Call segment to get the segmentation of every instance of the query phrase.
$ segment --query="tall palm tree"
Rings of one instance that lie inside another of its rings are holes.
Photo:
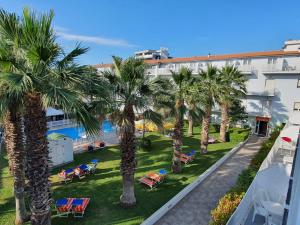
[[[31,215],[31,220],[32,224],[50,224],[51,208],[50,209],[51,198],[49,177],[48,152],[47,139],[46,135],[47,127],[45,108],[50,106],[54,107],[58,107],[73,115],[87,128],[89,132],[97,132],[98,128],[97,121],[87,112],[87,105],[82,102],[83,97],[73,87],[81,83],[83,86],[85,82],[81,78],[86,71],[86,67],[79,66],[74,63],[74,59],[78,56],[86,52],[87,49],[77,47],[68,54],[65,54],[60,47],[55,42],[55,36],[51,25],[53,17],[53,12],[39,16],[25,8],[21,19],[11,20],[10,14],[2,10],[0,12],[0,29],[2,38],[12,46],[18,43],[18,52],[12,52],[13,57],[2,59],[2,65],[8,65],[14,69],[11,72],[2,74],[1,78],[2,82],[9,86],[9,90],[19,90],[24,92],[17,92],[23,97],[25,109],[24,114],[27,166],[27,171],[26,175],[28,180]]]
[[[22,95],[24,92],[24,86],[20,88],[12,88],[8,82],[4,82],[9,74],[17,72],[17,71],[10,62],[14,62],[21,61],[18,56],[20,53],[18,42],[11,43],[5,39],[5,33],[14,31],[18,33],[20,29],[17,22],[18,20],[16,14],[7,14],[3,11],[0,11],[0,36],[2,37],[0,40],[0,117],[2,117],[4,121],[6,150],[8,154],[9,164],[9,168],[14,180],[14,191],[16,211],[15,218],[15,224],[22,224],[28,220],[25,204],[24,196],[25,182],[25,150],[23,141],[24,139],[21,109],[23,104],[22,99],[23,99]],[[10,29],[4,30],[5,25],[10,25]]]
[[[219,72],[219,82],[222,86],[222,88],[220,89],[218,101],[220,105],[221,111],[221,116],[220,137],[220,141],[222,142],[226,142],[226,133],[229,123],[229,110],[235,99],[238,99],[244,97],[246,93],[246,85],[245,83],[247,79],[246,78],[235,66],[224,66]]]
[[[200,146],[201,152],[203,154],[207,152],[208,140],[210,123],[210,119],[212,111],[212,107],[214,106],[216,97],[218,96],[220,88],[220,84],[219,84],[217,79],[218,77],[218,69],[208,63],[207,70],[202,70],[199,74],[198,81],[196,85],[198,89],[198,99],[201,103],[203,105],[204,113],[202,121],[201,136]]]
[[[123,182],[123,189],[122,194],[120,197],[120,201],[123,206],[128,207],[135,205],[136,201],[134,190],[134,175],[137,162],[135,156],[136,149],[135,128],[135,112],[142,111],[144,112],[144,117],[150,118],[158,124],[162,123],[159,116],[150,109],[144,110],[148,105],[151,105],[151,101],[154,90],[153,86],[154,84],[145,73],[146,66],[142,60],[131,58],[124,60],[118,57],[113,57],[113,70],[104,72],[103,74],[110,82],[113,86],[113,90],[115,94],[116,109],[113,116],[116,120],[120,128],[121,167],[121,171]]]
[[[164,89],[165,91],[160,93],[162,94],[157,96],[156,95],[155,108],[161,109],[168,108],[169,110],[169,115],[175,119],[173,139],[173,147],[172,170],[175,173],[181,173],[181,163],[180,158],[183,141],[183,135],[184,115],[187,111],[187,108],[185,104],[185,98],[187,90],[189,86],[192,82],[192,71],[184,67],[178,72],[171,71],[171,75],[172,75],[171,79],[162,79],[160,82],[161,89]],[[192,116],[191,112],[189,115]]]

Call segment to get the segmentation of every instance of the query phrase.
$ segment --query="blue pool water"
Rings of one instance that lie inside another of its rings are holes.
[[[53,133],[57,133],[62,134],[69,137],[73,139],[73,140],[81,138],[86,134],[85,131],[86,130],[82,127],[68,127],[70,128],[65,128],[61,129],[51,130],[47,132],[48,135]],[[116,131],[115,130],[115,128],[111,122],[107,120],[102,123],[102,129],[104,133],[108,133]]]

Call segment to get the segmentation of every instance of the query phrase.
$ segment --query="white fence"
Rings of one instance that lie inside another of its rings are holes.
[[[51,121],[47,122],[48,129],[49,128],[51,128],[61,126],[69,125],[73,124],[72,120],[68,119],[63,119],[65,120]]]

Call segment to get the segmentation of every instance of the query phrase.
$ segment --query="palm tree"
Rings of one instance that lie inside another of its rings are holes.
[[[102,73],[110,82],[113,86],[113,90],[115,94],[115,100],[116,108],[113,116],[120,128],[120,138],[121,160],[121,168],[120,166],[123,182],[123,191],[120,197],[120,201],[123,206],[128,207],[135,205],[136,201],[134,190],[134,175],[137,162],[135,156],[136,149],[135,128],[135,111],[143,111],[143,117],[150,118],[158,124],[161,123],[159,115],[155,113],[150,109],[145,110],[151,103],[151,98],[155,89],[153,87],[154,84],[145,73],[146,66],[142,60],[131,58],[124,60],[118,57],[113,57],[113,70],[104,72]]]
[[[200,149],[203,154],[207,152],[208,140],[209,134],[210,120],[212,109],[215,103],[215,100],[219,93],[220,85],[217,80],[218,76],[218,69],[215,67],[208,64],[207,69],[208,70],[202,70],[199,74],[198,81],[196,85],[198,90],[198,101],[200,101],[203,106],[204,112],[204,113],[202,121],[201,138],[200,144],[201,143]]]
[[[23,96],[24,106],[24,117],[27,165],[27,171],[26,175],[28,179],[30,207],[31,211],[31,220],[32,224],[50,224],[51,208],[50,209],[51,198],[49,176],[48,154],[47,137],[46,138],[47,126],[45,108],[50,106],[54,107],[58,107],[71,114],[91,132],[97,132],[98,128],[97,121],[87,112],[87,105],[82,102],[83,96],[73,88],[77,85],[85,83],[81,76],[86,72],[86,67],[80,66],[74,63],[74,59],[78,56],[86,52],[87,49],[83,49],[78,46],[68,54],[65,54],[60,47],[55,42],[55,36],[51,25],[53,17],[53,12],[39,16],[25,8],[21,19],[10,20],[11,14],[1,10],[0,15],[0,27],[1,35],[6,42],[11,46],[18,44],[18,52],[12,52],[11,56],[1,60],[3,66],[8,65],[14,69],[7,73],[3,73],[1,77],[2,82],[9,86],[7,95],[14,97],[11,93],[18,90],[18,95]]]
[[[246,91],[246,87],[245,83],[246,81],[246,77],[234,66],[225,66],[220,70],[219,75],[219,82],[222,86],[218,100],[221,110],[221,116],[220,137],[220,141],[222,142],[226,142],[226,133],[229,123],[229,110],[233,103],[235,99],[238,99],[244,96],[245,96]]]
[[[5,39],[5,32],[10,32],[10,30],[4,30],[3,25],[5,24],[16,25],[9,28],[19,31],[19,27],[17,25],[17,18],[16,14],[7,14],[3,11],[0,11],[0,36],[2,37],[0,40],[0,116],[4,119],[5,137],[6,149],[8,154],[9,164],[9,168],[14,180],[14,190],[16,211],[15,220],[15,224],[22,224],[28,220],[29,218],[26,211],[24,196],[25,182],[25,152],[23,140],[24,140],[22,116],[20,111],[23,104],[22,101],[22,95],[24,90],[21,88],[11,88],[10,83],[4,82],[9,74],[17,72],[9,61],[15,62],[20,60],[18,57],[13,57],[19,55],[18,42],[10,43]]]
[[[167,79],[162,79],[160,82],[161,89],[166,91],[160,93],[162,95],[156,95],[155,108],[162,110],[161,109],[169,108],[169,116],[175,118],[174,130],[173,137],[173,147],[172,170],[175,173],[181,173],[181,163],[180,158],[183,141],[183,135],[184,115],[187,111],[187,107],[185,105],[185,97],[187,90],[193,81],[192,76],[192,71],[184,67],[178,72],[171,71],[172,76],[171,80]],[[192,116],[191,112],[189,115]]]

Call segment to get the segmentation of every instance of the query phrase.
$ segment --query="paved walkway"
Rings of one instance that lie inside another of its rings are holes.
[[[248,166],[253,156],[259,149],[264,139],[256,136],[252,136],[245,145],[228,159],[214,172],[194,189],[156,223],[156,225],[208,225],[211,217],[209,212],[216,207],[218,200],[236,183],[239,173]]]

